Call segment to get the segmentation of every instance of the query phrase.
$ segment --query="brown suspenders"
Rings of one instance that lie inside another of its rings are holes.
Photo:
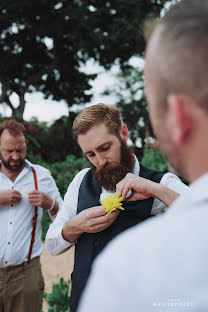
[[[30,261],[32,250],[35,239],[35,233],[37,220],[38,214],[37,212],[38,208],[39,207],[35,206],[35,213],[33,219],[33,226],[31,240],[29,252],[28,257],[28,261]],[[34,168],[32,166],[33,176],[34,176],[35,190],[38,190],[37,178],[36,173]]]

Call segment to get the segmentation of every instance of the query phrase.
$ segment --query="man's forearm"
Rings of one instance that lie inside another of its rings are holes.
[[[75,243],[83,232],[76,226],[76,220],[77,216],[74,216],[65,224],[62,231],[62,235],[65,240],[71,243]]]
[[[161,201],[168,207],[171,205],[174,200],[176,200],[179,195],[179,194],[175,192],[163,185],[158,183],[154,183],[152,189],[152,196],[160,200]]]

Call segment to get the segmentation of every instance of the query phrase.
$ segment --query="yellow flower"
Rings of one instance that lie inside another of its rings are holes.
[[[29,191],[25,192],[29,195],[29,193],[32,191]]]
[[[115,210],[118,209],[124,210],[123,206],[122,208],[122,202],[121,204],[122,198],[123,197],[120,197],[116,194],[118,193],[113,193],[115,194],[111,194],[107,196],[106,196],[105,200],[102,203],[102,207],[106,209],[107,215],[108,215]]]

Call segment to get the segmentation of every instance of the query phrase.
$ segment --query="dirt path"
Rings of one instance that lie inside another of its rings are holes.
[[[45,282],[45,292],[51,292],[53,283],[58,283],[60,278],[63,277],[66,281],[70,279],[70,276],[73,269],[74,257],[74,249],[73,247],[68,251],[60,255],[56,256],[51,256],[47,251],[44,245],[44,251],[40,258],[41,262],[42,269]]]
[[[44,251],[40,259],[44,278],[45,284],[45,292],[50,293],[52,289],[52,285],[59,282],[60,278],[63,277],[65,281],[69,281],[71,273],[73,269],[74,261],[74,247],[73,247],[68,251],[60,255],[56,256],[52,256],[49,254],[44,245]],[[48,310],[47,304],[44,301],[43,306],[43,308],[44,312],[47,312]]]

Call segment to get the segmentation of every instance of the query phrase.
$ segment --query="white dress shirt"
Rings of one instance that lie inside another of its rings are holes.
[[[61,209],[57,215],[55,221],[51,224],[47,233],[45,242],[48,252],[53,255],[57,255],[64,252],[70,248],[74,244],[65,240],[62,236],[62,231],[63,227],[67,221],[77,214],[77,209],[79,189],[80,185],[85,175],[90,168],[86,168],[79,172],[72,181],[69,186],[66,194],[64,198],[64,202]],[[181,194],[189,188],[184,184],[181,181],[177,176],[171,173],[166,173],[161,179],[160,183],[165,185],[179,194]],[[154,199],[152,210],[152,215],[158,214],[164,211],[167,207],[161,202],[157,199]],[[133,173],[138,176],[140,171],[140,166],[138,161],[135,156],[135,160],[136,159]],[[100,205],[109,192],[103,188],[100,197]]]
[[[25,166],[13,183],[7,176],[0,172],[0,191],[13,189],[18,191],[21,193],[22,197],[21,201],[17,204],[11,205],[0,205],[0,232],[1,236],[0,243],[0,267],[3,267],[11,265],[17,265],[27,261],[31,240],[31,236],[33,224],[32,221],[34,214],[34,207],[30,204],[27,192],[35,189],[33,171],[32,173],[31,165],[35,169],[37,177],[38,186],[38,190],[44,192],[59,203],[60,208],[62,204],[62,200],[55,182],[50,173],[49,170],[41,166],[32,164],[26,160],[25,162]],[[38,215],[36,227],[35,240],[32,252],[31,259],[38,256],[42,253],[43,249],[41,237],[42,232],[41,225],[41,221],[43,213],[43,209],[38,207]],[[54,218],[49,214],[52,220]]]
[[[148,312],[168,312],[188,311],[202,312],[208,311],[208,222],[208,173],[192,184],[187,192],[176,200],[166,214],[158,216],[128,230],[113,240],[95,260],[90,278],[82,298],[78,312],[127,312],[143,311]]]

